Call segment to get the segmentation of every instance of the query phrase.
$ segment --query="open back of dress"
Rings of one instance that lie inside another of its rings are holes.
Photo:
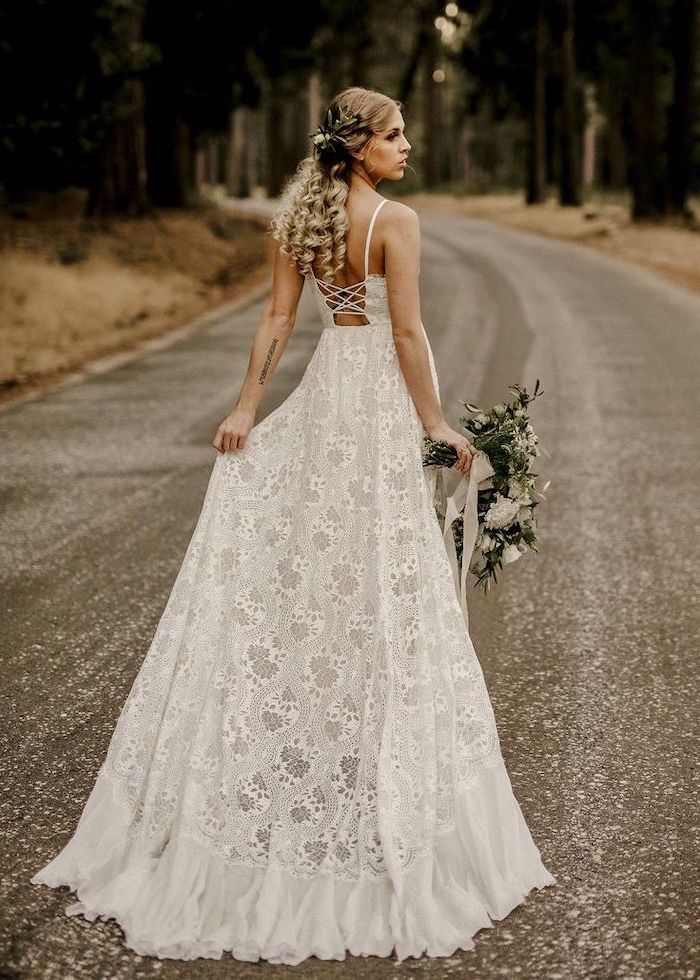
[[[368,292],[374,298],[377,292],[386,296],[385,286],[379,286],[374,294],[368,283],[369,279],[378,280],[381,284],[385,284],[385,276],[369,273],[369,260],[371,240],[375,222],[380,209],[387,201],[383,198],[377,205],[371,217],[366,235],[364,251],[364,276],[362,280],[348,285],[338,285],[318,277],[312,271],[310,277],[314,284],[320,304],[320,310],[325,323],[329,323],[326,313],[330,313],[330,326],[359,326],[369,325],[373,321],[369,315],[373,312],[370,308]],[[339,316],[358,318],[358,322],[342,323],[337,320]]]

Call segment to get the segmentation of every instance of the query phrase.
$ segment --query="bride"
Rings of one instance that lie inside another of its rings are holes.
[[[468,474],[473,448],[443,417],[433,356],[419,313],[419,222],[412,209],[377,194],[380,180],[401,180],[410,148],[399,103],[381,93],[353,87],[336,95],[306,157],[288,183],[272,229],[278,245],[271,298],[257,332],[239,397],[213,438],[217,454],[199,518],[152,642],[119,718],[108,751],[73,836],[32,882],[71,888],[78,898],[65,912],[117,920],[130,948],[143,955],[184,959],[230,954],[241,960],[296,964],[307,958],[342,959],[349,954],[406,957],[445,956],[474,947],[473,935],[508,915],[533,890],[553,884],[512,791],[484,678],[462,614],[434,505],[435,469],[422,467],[423,436],[448,441],[458,452],[457,471]],[[299,385],[280,406],[256,423],[257,409],[294,329],[297,307],[305,282],[314,293],[324,326]]]

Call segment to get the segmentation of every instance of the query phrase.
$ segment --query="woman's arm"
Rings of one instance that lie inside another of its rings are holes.
[[[391,211],[385,218],[384,247],[385,269],[388,301],[393,337],[402,371],[409,391],[426,430],[445,422],[438,395],[433,382],[427,349],[421,325],[419,286],[420,240],[419,218],[413,210],[397,202],[392,202]]]
[[[275,256],[272,290],[254,338],[244,379],[230,414],[220,424],[213,442],[214,447],[222,453],[243,448],[248,434],[254,423],[257,410],[293,330],[299,301],[304,283],[304,276],[277,249]]]
[[[298,305],[304,282],[302,274],[283,257],[278,249],[275,255],[272,290],[254,338],[246,373],[234,406],[243,408],[255,414],[288,341],[294,327]]]
[[[470,441],[447,424],[433,381],[428,352],[421,321],[419,287],[420,255],[420,228],[418,216],[412,209],[398,202],[391,202],[390,209],[385,207],[384,254],[388,304],[391,320],[393,338],[403,376],[426,432],[431,438],[448,442],[457,450],[458,458],[455,468],[464,473],[469,471],[473,451]]]

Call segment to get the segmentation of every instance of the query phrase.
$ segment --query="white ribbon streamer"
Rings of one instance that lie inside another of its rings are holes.
[[[443,539],[453,573],[458,599],[466,626],[469,627],[469,621],[466,594],[466,581],[478,531],[478,520],[477,501],[479,489],[486,489],[492,486],[491,477],[495,474],[489,458],[483,451],[479,450],[474,454],[469,472],[466,476],[462,476],[451,495],[447,496],[445,488],[445,467],[439,467],[438,490],[445,502],[445,517],[443,533]],[[458,517],[463,508],[463,546],[461,576],[452,528],[452,524]]]

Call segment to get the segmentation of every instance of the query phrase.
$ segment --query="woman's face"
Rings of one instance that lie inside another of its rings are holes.
[[[382,179],[397,180],[403,179],[406,166],[405,161],[412,146],[405,137],[405,124],[400,110],[396,108],[385,129],[376,134],[364,154],[363,164],[368,174],[376,184]]]

